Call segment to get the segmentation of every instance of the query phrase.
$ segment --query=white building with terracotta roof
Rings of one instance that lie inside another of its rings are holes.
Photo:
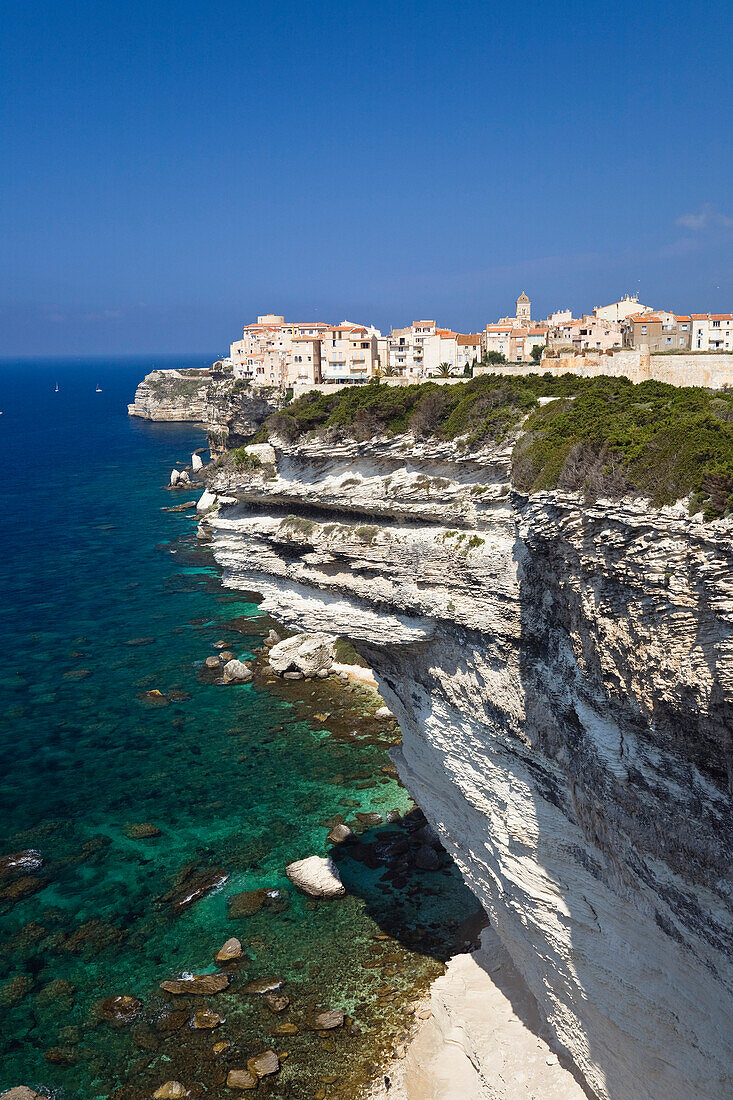
[[[693,351],[733,351],[733,314],[728,313],[720,314],[691,314],[691,347]]]
[[[321,345],[321,372],[323,382],[364,382],[374,377],[379,367],[378,340],[381,335],[377,329],[344,321],[339,325],[333,326],[323,334]]]
[[[234,376],[261,384],[283,387],[297,383],[318,383],[322,381],[363,382],[374,376],[378,367],[377,340],[380,334],[377,329],[348,322],[335,326],[322,322],[289,322],[281,315],[260,315],[255,323],[244,326],[242,339],[233,343],[230,350]]]
[[[382,343],[382,363],[389,366],[391,372],[416,380],[437,375],[441,364],[447,364],[452,374],[462,373],[466,363],[470,364],[474,358],[480,358],[481,335],[465,335],[449,329],[439,328],[433,319],[413,321],[411,326],[392,330]]]
[[[483,334],[483,348],[487,353],[492,351],[500,353],[510,362],[527,362],[532,360],[532,348],[541,347],[548,343],[548,326],[541,324],[528,327],[518,327],[515,320],[511,319],[495,324],[487,324]]]

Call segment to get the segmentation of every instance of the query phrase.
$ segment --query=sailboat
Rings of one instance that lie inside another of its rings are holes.
[[[59,385],[57,381],[55,387],[55,392],[58,393],[59,391]]]
[[[102,392],[102,389],[100,385],[98,384],[97,383],[95,392],[99,393]]]

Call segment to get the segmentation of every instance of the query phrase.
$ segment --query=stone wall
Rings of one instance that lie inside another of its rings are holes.
[[[589,378],[603,375],[628,378],[636,383],[651,379],[679,386],[699,386],[716,389],[733,385],[733,354],[723,353],[651,354],[643,347],[632,349],[620,349],[610,354],[596,353],[572,354],[553,356],[543,355],[541,363],[497,364],[479,366],[474,370],[476,375],[493,373],[520,376],[541,372],[558,376],[568,372]]]

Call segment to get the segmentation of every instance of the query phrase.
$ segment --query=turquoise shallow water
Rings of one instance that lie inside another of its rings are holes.
[[[364,811],[407,813],[413,804],[390,772],[386,747],[395,738],[369,716],[375,700],[331,685],[272,687],[263,682],[227,688],[205,680],[200,665],[222,640],[242,658],[250,657],[270,627],[253,600],[221,589],[215,564],[195,542],[191,518],[160,510],[186,499],[165,489],[171,467],[206,442],[200,430],[187,425],[153,425],[126,417],[126,405],[150,361],[7,363],[0,366],[0,433],[7,470],[2,486],[2,626],[6,655],[0,675],[0,856],[30,848],[40,853],[42,866],[22,872],[0,868],[0,1091],[21,1082],[61,1098],[137,1100],[171,1077],[184,1081],[192,1097],[235,1095],[223,1086],[227,1071],[270,1045],[287,1057],[278,1076],[261,1083],[258,1094],[296,1097],[353,1095],[388,1042],[399,1032],[402,1003],[437,973],[454,940],[454,927],[477,908],[453,868],[387,880],[380,850],[410,833],[381,825],[363,837],[358,858],[339,852],[348,897],[332,903],[310,903],[289,886],[283,868],[292,859],[327,851],[325,820]],[[159,991],[160,981],[190,972],[215,972],[212,954],[232,934],[243,942],[246,955],[230,969],[231,988],[210,998],[172,998]],[[231,895],[262,886],[280,890],[288,905],[233,921],[227,914]],[[140,999],[133,1022],[114,1028],[100,1016],[100,1001],[117,993]],[[261,977],[283,980],[292,1005],[281,1016],[244,985]],[[348,1012],[356,1022],[327,1036],[309,1028],[315,1010],[332,1006]],[[180,912],[173,903],[208,874],[226,881]],[[215,1032],[190,1028],[193,1012],[212,1007],[227,1019]],[[152,822],[161,833],[153,839],[131,839],[129,825]],[[154,688],[168,696],[167,706],[153,706],[142,696]],[[276,1035],[283,1021],[297,1025],[297,1034]],[[217,1040],[231,1044],[222,1054],[211,1050]]]

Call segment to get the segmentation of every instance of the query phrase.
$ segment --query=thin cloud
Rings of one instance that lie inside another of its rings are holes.
[[[697,212],[691,212],[680,215],[676,220],[676,224],[693,231],[702,231],[713,228],[733,228],[733,218],[725,215],[716,209],[712,203],[704,203]]]

